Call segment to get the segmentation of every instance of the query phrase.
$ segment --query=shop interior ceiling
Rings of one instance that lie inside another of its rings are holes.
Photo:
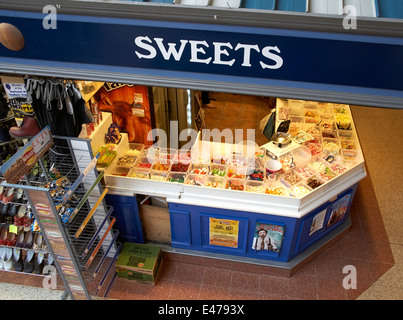
[[[65,14],[83,14],[91,16],[106,16],[120,18],[131,18],[163,20],[186,22],[191,21],[197,23],[211,23],[227,25],[238,25],[285,29],[292,27],[296,30],[330,32],[343,32],[342,23],[343,16],[340,8],[346,5],[355,5],[358,9],[360,28],[348,31],[352,34],[381,36],[403,38],[403,20],[391,19],[379,19],[379,0],[360,1],[352,0],[323,1],[313,0],[306,1],[306,12],[291,12],[279,10],[279,0],[267,1],[274,4],[274,10],[246,10],[237,8],[249,1],[232,1],[230,6],[226,1],[226,6],[222,5],[220,1],[209,1],[206,7],[192,1],[174,2],[182,5],[176,5],[154,2],[133,2],[111,3],[96,1],[61,1],[62,5],[58,6],[58,13]],[[177,79],[162,77],[105,73],[95,71],[56,69],[30,66],[30,75],[49,76],[71,78],[76,77],[96,81],[105,81],[125,83],[140,83],[147,86],[158,86],[168,88],[181,88],[193,90],[201,90],[232,93],[238,93],[308,100],[329,101],[337,103],[343,103],[385,107],[402,108],[400,98],[388,97],[390,103],[380,104],[374,101],[382,98],[344,92],[335,94],[329,91],[318,91],[307,89],[300,89],[286,88],[279,85],[270,87],[244,84],[229,84],[225,82]],[[48,4],[45,0],[32,0],[28,4],[24,1],[18,0],[11,2],[0,0],[1,9],[32,11],[36,12]],[[1,66],[0,72],[24,73],[26,66]]]

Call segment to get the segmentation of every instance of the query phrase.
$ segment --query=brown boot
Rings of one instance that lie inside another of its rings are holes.
[[[31,138],[33,137],[40,132],[40,129],[37,122],[35,118],[29,116],[25,116],[22,123],[20,127],[11,127],[9,131],[10,135],[14,138],[19,139],[27,138]]]

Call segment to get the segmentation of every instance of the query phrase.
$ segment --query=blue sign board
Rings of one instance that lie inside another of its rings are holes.
[[[270,81],[279,85],[283,82],[343,86],[354,88],[395,91],[394,95],[403,97],[403,39],[351,35],[347,30],[342,34],[335,34],[261,28],[154,21],[81,16],[57,15],[57,29],[44,28],[43,20],[46,15],[38,13],[0,11],[0,21],[13,24],[21,31],[25,39],[25,47],[20,51],[12,51],[0,45],[0,63],[42,64],[49,66],[88,69],[107,72],[117,70],[129,73],[157,74],[168,77],[180,73],[182,77],[197,78],[208,80],[218,80],[222,77],[231,77],[237,81],[253,79],[254,83]]]

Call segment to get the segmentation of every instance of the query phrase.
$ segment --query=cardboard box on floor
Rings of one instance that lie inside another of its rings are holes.
[[[118,277],[137,282],[156,285],[156,283],[159,271],[162,265],[162,257],[161,248],[157,247],[157,246],[126,242],[123,247],[116,264],[116,269]]]

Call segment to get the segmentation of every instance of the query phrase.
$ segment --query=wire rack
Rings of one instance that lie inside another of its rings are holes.
[[[116,276],[114,265],[121,247],[117,240],[119,232],[113,228],[115,219],[112,215],[114,208],[106,206],[102,196],[104,191],[100,184],[96,169],[87,171],[92,174],[93,180],[85,177],[80,181],[83,176],[82,165],[91,162],[93,156],[85,150],[72,150],[68,140],[64,138],[56,138],[53,147],[46,152],[28,174],[15,185],[7,185],[24,189],[48,247],[57,262],[59,256],[45,224],[41,223],[41,218],[36,209],[37,201],[31,195],[39,193],[41,199],[48,198],[55,218],[75,269],[79,283],[71,283],[59,260],[57,271],[62,278],[68,294],[73,299],[91,299],[94,295],[106,297]],[[70,197],[66,200],[65,195],[68,190],[73,191]],[[81,285],[82,290],[73,290]]]

